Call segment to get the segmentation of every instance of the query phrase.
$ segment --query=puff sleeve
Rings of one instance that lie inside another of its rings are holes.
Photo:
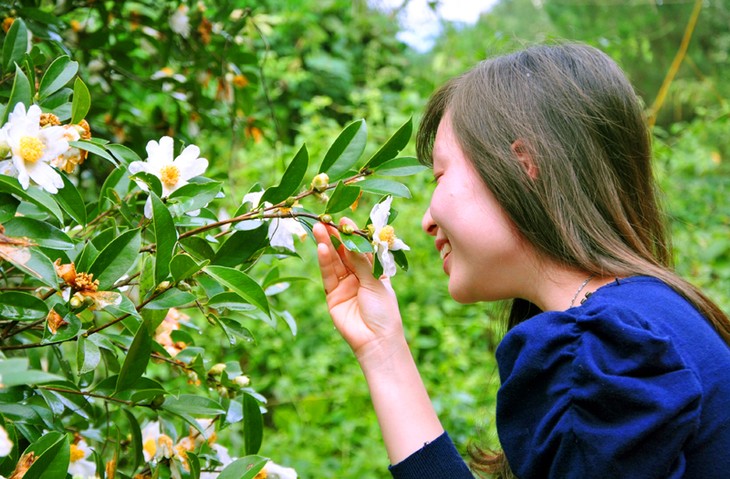
[[[521,479],[542,478],[681,478],[685,467],[683,445],[698,429],[702,391],[698,377],[684,362],[668,338],[654,331],[632,312],[595,310],[578,314],[576,309],[563,312],[544,313],[517,326],[507,334],[497,350],[502,385],[498,394],[497,425],[500,441],[513,472]]]

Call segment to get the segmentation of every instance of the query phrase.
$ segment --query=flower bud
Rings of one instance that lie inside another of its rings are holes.
[[[177,284],[177,286],[180,290],[185,291],[191,291],[192,288],[187,282],[183,281],[179,281]]]
[[[248,376],[244,375],[239,375],[234,378],[233,381],[237,386],[242,388],[248,386],[250,383],[250,379]]]
[[[319,216],[319,220],[324,223],[331,223],[333,220],[331,215],[327,214],[323,214]]]
[[[348,234],[353,234],[355,231],[355,227],[349,223],[345,223],[340,225],[338,229],[341,233]]]
[[[173,284],[169,281],[163,281],[161,282],[160,282],[156,289],[156,291],[163,291],[169,289],[172,285]]]
[[[0,159],[4,159],[10,152],[11,150],[9,144],[5,141],[0,141]]]
[[[69,305],[74,309],[79,308],[84,305],[85,301],[85,297],[84,296],[79,294],[78,292],[71,297],[69,301]]]
[[[329,184],[329,176],[325,173],[320,173],[313,178],[311,185],[312,189],[317,192],[322,192],[326,190]]]
[[[218,375],[220,375],[226,368],[226,364],[222,363],[217,363],[209,369],[208,374],[213,376]]]
[[[224,385],[219,385],[216,387],[216,391],[221,395],[221,397],[227,398],[229,395],[228,387],[227,389]]]

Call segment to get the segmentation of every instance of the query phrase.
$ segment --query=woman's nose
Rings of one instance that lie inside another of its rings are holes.
[[[437,226],[432,217],[431,218],[430,207],[425,212],[422,219],[422,229],[428,234],[435,237],[437,230]]]

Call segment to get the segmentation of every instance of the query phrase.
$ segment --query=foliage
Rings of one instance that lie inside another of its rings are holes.
[[[253,387],[264,373],[248,368],[238,357],[259,345],[252,343],[257,328],[285,323],[295,335],[298,324],[279,295],[302,278],[281,275],[281,265],[298,256],[292,237],[306,236],[314,221],[335,224],[332,217],[361,201],[377,202],[384,196],[410,197],[410,192],[398,179],[423,169],[413,158],[398,156],[412,137],[410,118],[379,148],[369,154],[365,120],[352,121],[323,151],[322,161],[314,162],[306,146],[301,146],[269,188],[253,182],[242,196],[226,183],[207,176],[208,156],[222,154],[212,140],[201,148],[188,142],[200,132],[240,128],[255,138],[255,125],[240,116],[258,100],[251,87],[256,70],[258,30],[251,9],[234,9],[230,4],[190,7],[172,2],[59,2],[54,13],[42,2],[17,2],[10,5],[2,51],[1,109],[0,242],[2,282],[0,286],[0,423],[11,447],[0,459],[0,475],[23,474],[27,477],[138,477],[199,477],[222,470],[219,477],[252,478],[262,469],[276,467],[262,456],[265,398]],[[373,252],[371,231],[341,231],[346,248]],[[243,440],[236,448],[246,456],[234,461],[225,447],[215,441],[216,432]],[[149,60],[162,56],[168,66],[151,71]],[[147,159],[137,155],[141,144],[146,144]],[[405,266],[405,255],[398,254],[395,261]],[[94,60],[105,64],[95,71]]]

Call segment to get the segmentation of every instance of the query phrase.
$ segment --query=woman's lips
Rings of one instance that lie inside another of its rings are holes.
[[[439,251],[440,255],[442,261],[451,253],[452,249],[449,243],[445,242],[441,247]]]

